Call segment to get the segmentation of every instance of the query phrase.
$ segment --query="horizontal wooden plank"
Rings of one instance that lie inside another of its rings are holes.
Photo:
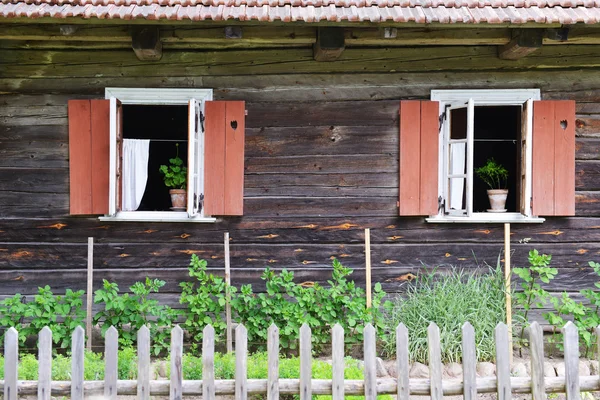
[[[591,115],[593,116],[584,115],[586,116],[578,115],[576,121],[576,135],[579,137],[600,137],[600,115]]]
[[[600,160],[600,138],[588,138],[590,137],[582,138],[580,137],[576,139],[576,160]]]
[[[0,141],[4,143],[13,142],[19,143],[23,141],[56,142],[68,143],[68,127],[65,125],[30,125],[20,126],[0,125]]]
[[[245,168],[246,174],[263,173],[311,173],[315,174],[322,173],[390,173],[398,171],[398,154],[377,154],[365,155],[359,154],[357,155],[329,156],[324,155],[320,156],[315,155],[307,156],[273,157],[258,157],[246,159]]]
[[[69,192],[68,179],[68,169],[64,168],[41,168],[37,169],[29,168],[0,168],[0,192],[5,191],[10,191],[26,193],[51,193],[56,194]]]
[[[5,167],[36,168],[44,169],[51,168],[68,168],[68,161],[69,155],[67,142],[23,140],[17,141],[4,141],[0,139],[0,168]]]
[[[9,106],[4,106],[0,107],[0,124],[9,126],[20,125],[67,125],[67,119],[66,104],[63,106],[31,106],[25,107],[19,106],[15,107]]]
[[[600,189],[600,162],[593,160],[582,160],[576,162],[575,175],[575,186],[577,190],[588,191],[594,191]]]
[[[492,46],[452,46],[442,47],[434,46],[425,48],[405,47],[373,49],[347,48],[337,62],[321,63],[314,60],[312,49],[269,49],[253,50],[192,52],[165,51],[161,60],[153,63],[139,61],[131,51],[108,51],[0,50],[1,69],[0,78],[79,77],[95,78],[100,71],[104,77],[119,76],[163,76],[166,70],[173,76],[226,75],[253,75],[299,73],[390,72],[443,71],[463,71],[467,62],[470,70],[514,70],[569,68],[594,68],[600,66],[600,54],[591,46],[546,46],[527,57],[516,61],[497,59],[497,49]],[[51,63],[53,68],[46,68]]]

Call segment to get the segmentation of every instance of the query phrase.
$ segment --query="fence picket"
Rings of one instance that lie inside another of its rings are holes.
[[[408,330],[404,324],[400,323],[396,329],[396,340],[397,362],[397,396],[398,400],[408,400],[410,395],[409,378],[409,372],[410,368],[409,361],[409,341]]]
[[[311,329],[305,322],[300,329],[300,343],[299,347],[300,353],[300,400],[311,400],[312,396],[312,373],[311,369],[312,359]]]
[[[18,333],[13,326],[6,331],[4,346],[5,357],[4,370],[4,400],[16,400],[18,392]]]
[[[440,335],[439,327],[434,323],[430,323],[428,327],[428,350],[429,360],[430,384],[431,400],[443,400],[442,381],[442,367],[441,358]]]
[[[533,400],[546,400],[544,374],[544,361],[543,338],[543,334],[541,326],[537,322],[533,322],[528,329],[529,333],[529,341],[531,356],[531,370],[532,386],[531,388]]]
[[[344,330],[341,325],[336,323],[332,329],[332,400],[344,400]]]
[[[170,400],[182,400],[182,385],[183,381],[182,370],[183,340],[183,330],[177,325],[171,330],[171,347],[170,351],[171,361],[171,369],[170,392]]]
[[[376,400],[377,396],[377,387],[376,364],[376,340],[374,327],[370,323],[366,324],[363,332],[364,344],[364,380],[365,400]]]
[[[106,332],[105,337],[105,369],[104,398],[108,400],[116,400],[117,398],[118,363],[118,333],[115,327],[111,326]]]
[[[236,327],[235,334],[235,355],[236,359],[235,382],[235,400],[247,400],[247,329],[241,324]]]
[[[52,371],[52,331],[46,326],[39,332],[38,357],[39,362],[38,369],[38,383],[37,398],[40,400],[51,400],[51,383],[52,379],[51,375]]]
[[[273,324],[268,329],[267,343],[268,363],[268,375],[267,396],[267,400],[279,400],[279,328]]]
[[[150,400],[150,367],[151,363],[150,350],[150,333],[148,327],[144,325],[139,330],[137,334],[138,365],[137,396],[137,400]]]
[[[580,393],[579,370],[579,340],[577,327],[570,321],[563,326],[564,346],[565,370],[565,388],[567,400],[579,400],[581,397]]]
[[[203,330],[202,355],[203,360],[202,385],[202,392],[203,400],[215,400],[215,385],[214,362],[214,354],[215,334],[214,329],[211,325],[207,325]]]
[[[463,375],[463,396],[464,400],[477,400],[476,370],[476,361],[477,363],[476,353],[475,334],[473,326],[469,322],[465,322],[462,327],[462,353]]]
[[[84,400],[84,391],[83,387],[84,381],[84,347],[85,331],[81,326],[77,326],[73,332],[72,337],[72,361],[71,384],[71,400]]]
[[[510,366],[509,343],[508,328],[504,323],[499,323],[495,329],[496,355],[497,392],[498,400],[511,400]]]

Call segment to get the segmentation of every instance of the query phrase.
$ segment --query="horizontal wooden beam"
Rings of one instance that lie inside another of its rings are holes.
[[[517,60],[526,56],[538,50],[542,47],[545,30],[517,30],[514,34],[513,39],[507,44],[500,48],[498,54],[499,58],[507,60]]]
[[[161,41],[165,48],[181,49],[188,48],[213,48],[217,49],[267,47],[312,46],[316,40],[317,26],[269,26],[261,27],[244,25],[241,38],[235,38],[227,34],[224,26],[213,27],[201,26],[158,26]],[[394,36],[385,36],[385,28],[354,28],[344,28],[344,41],[346,47],[363,46],[379,47],[428,46],[505,45],[512,39],[511,30],[506,28],[422,28],[396,28]],[[55,42],[55,48],[69,47],[68,42],[73,42],[84,48],[103,48],[118,47],[119,43],[128,46],[131,42],[131,26],[77,25],[74,31],[62,29],[68,25],[24,25],[0,24],[0,40],[8,41],[5,45],[19,48],[37,48],[50,47],[44,42]],[[600,44],[600,28],[573,27],[569,29],[567,41],[559,41],[555,33],[561,30],[549,30],[543,40],[543,45]],[[102,43],[95,46],[91,43]],[[527,32],[532,30],[523,29]]]

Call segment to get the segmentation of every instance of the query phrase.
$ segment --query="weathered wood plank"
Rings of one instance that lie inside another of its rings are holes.
[[[68,193],[69,189],[68,182],[68,169],[64,168],[42,168],[38,169],[28,168],[0,168],[0,191],[10,191],[30,193],[52,193],[57,194]]]
[[[38,370],[38,383],[37,398],[41,400],[51,400],[52,362],[52,331],[46,326],[39,332],[38,351],[38,359],[39,363]]]
[[[76,400],[84,400],[84,356],[85,332],[81,325],[75,328],[72,334],[72,352],[71,357],[72,361],[71,376],[71,399]]]
[[[247,329],[241,324],[235,328],[235,357],[236,361],[235,374],[235,400],[247,400],[248,396],[247,360],[248,354],[247,355],[248,346]]]
[[[4,399],[9,400],[17,400],[18,396],[18,342],[18,333],[14,327],[10,327],[5,333],[4,348]]]
[[[464,400],[477,400],[477,395],[476,368],[477,360],[476,354],[475,335],[473,326],[467,321],[462,326],[462,355],[463,377],[463,396]]]
[[[430,391],[432,400],[443,400],[442,379],[442,369],[443,367],[441,359],[441,348],[439,327],[435,323],[431,322],[428,327],[427,332],[428,355],[430,382]]]
[[[182,366],[183,344],[183,331],[178,324],[171,331],[171,342],[170,351],[171,365],[170,388],[170,392],[169,396],[170,400],[181,400],[183,396],[182,390],[183,374]]]
[[[147,326],[143,325],[139,330],[137,334],[137,347],[138,363],[137,386],[137,400],[150,400],[150,376],[151,372],[150,345],[150,332]]]
[[[273,324],[269,328],[267,334],[268,371],[267,400],[279,400],[279,328]]]
[[[104,388],[104,399],[115,400],[117,399],[118,362],[118,333],[115,327],[111,326],[105,333],[105,351],[104,355],[105,361]]]
[[[332,340],[332,400],[343,400],[344,398],[344,331],[341,325],[336,323],[331,330]]]
[[[581,400],[579,369],[579,337],[577,327],[569,320],[562,330],[564,337],[565,378],[566,386],[565,384],[566,398],[569,400]]]
[[[531,353],[531,366],[532,388],[532,400],[546,400],[545,387],[544,361],[543,338],[543,333],[541,327],[537,322],[533,322],[529,327],[529,345]]]
[[[364,391],[365,400],[375,400],[377,397],[377,386],[376,363],[376,335],[375,328],[370,323],[364,326],[364,383],[365,393]]]
[[[410,369],[409,358],[409,335],[408,330],[404,324],[400,323],[396,329],[396,345],[397,367],[397,399],[408,399],[410,394],[410,390],[409,373]]]
[[[310,400],[312,397],[312,358],[311,329],[305,322],[300,329],[299,345],[300,357],[300,400]]]
[[[509,344],[508,329],[504,323],[500,323],[495,327],[494,335],[496,346],[496,364],[497,386],[497,395],[499,400],[508,400],[512,398],[511,395],[512,391],[511,387],[510,372]]]
[[[202,349],[203,370],[202,373],[202,393],[203,399],[211,400],[215,400],[215,381],[214,360],[214,356],[215,334],[214,329],[211,325],[207,325],[203,330]]]

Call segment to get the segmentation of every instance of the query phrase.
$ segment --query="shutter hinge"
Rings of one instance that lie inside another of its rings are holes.
[[[443,211],[445,208],[445,199],[441,196],[439,196],[438,199],[438,214],[441,209]]]
[[[196,206],[197,212],[197,213],[201,213],[203,205],[204,194],[199,194],[201,195],[194,194],[194,202]]]
[[[439,125],[438,130],[441,135],[443,123],[446,119],[447,121],[447,111],[450,106],[450,104],[446,104],[444,110],[444,111],[439,117]]]
[[[201,110],[200,113],[200,118],[199,118],[201,126],[201,131],[203,132],[205,131],[204,126],[205,117],[203,112]]]

